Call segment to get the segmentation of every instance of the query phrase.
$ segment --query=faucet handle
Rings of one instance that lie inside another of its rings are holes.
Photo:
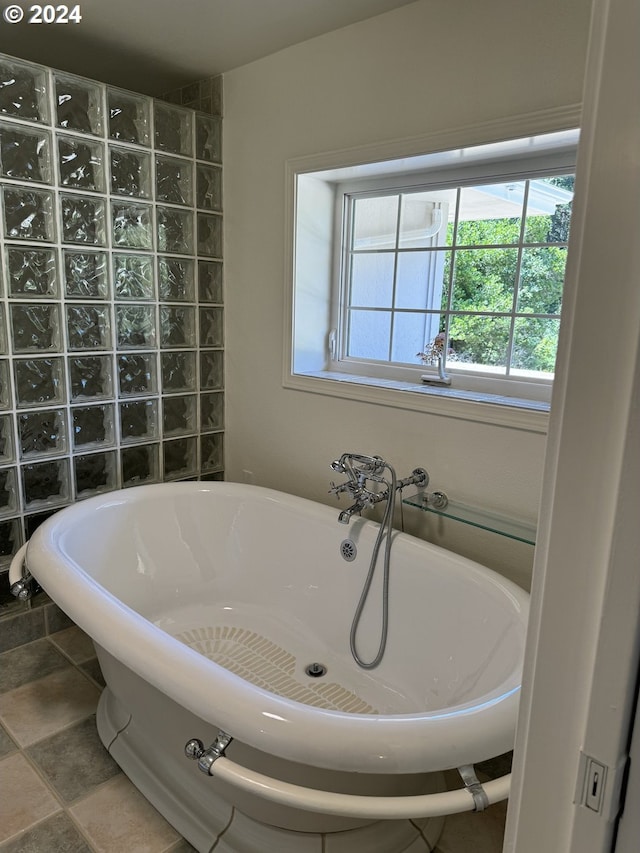
[[[348,490],[348,483],[336,484],[332,481],[330,482],[331,487],[328,492],[330,494],[335,494],[339,500],[340,493]]]
[[[362,486],[352,480],[348,480],[340,484],[331,483],[332,488],[329,491],[330,494],[335,494],[339,498],[340,494],[346,492],[351,498],[358,498],[364,490]]]

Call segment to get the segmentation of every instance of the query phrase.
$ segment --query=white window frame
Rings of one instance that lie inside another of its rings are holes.
[[[464,148],[474,160],[474,147],[499,142],[506,154],[502,163],[472,163],[468,182],[479,184],[484,176],[511,178],[525,170],[531,178],[543,174],[566,174],[575,170],[575,148],[567,147],[552,169],[544,151],[526,161],[520,152],[517,168],[509,164],[509,141],[573,130],[579,126],[579,109],[574,106],[449,131],[415,139],[397,141],[365,148],[293,159],[286,163],[286,244],[288,265],[285,296],[285,338],[283,372],[283,387],[400,408],[514,427],[545,433],[548,420],[549,402],[491,393],[482,381],[468,383],[467,389],[422,385],[418,376],[426,370],[417,362],[415,367],[359,363],[352,373],[346,361],[329,363],[327,353],[338,344],[338,325],[335,313],[336,289],[341,279],[341,253],[342,225],[342,192],[356,175],[358,190],[411,187],[423,182],[460,183],[461,169],[446,162],[451,152]],[[424,172],[425,155],[439,163],[438,171]],[[298,192],[301,179],[312,194]]]

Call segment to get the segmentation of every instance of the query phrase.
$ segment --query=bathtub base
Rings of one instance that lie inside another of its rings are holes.
[[[108,685],[115,677],[115,685],[104,690],[98,707],[97,722],[101,740],[128,777],[161,814],[201,853],[209,853],[215,843],[216,853],[278,853],[287,849],[301,853],[392,853],[425,853],[436,844],[444,823],[443,818],[388,821],[366,821],[305,812],[272,804],[226,786],[217,779],[204,776],[183,754],[184,743],[193,735],[213,739],[215,731],[128,670],[100,649],[99,656]],[[236,760],[259,760],[262,754],[235,742]],[[313,787],[316,772],[321,777],[328,772],[300,766],[304,783]],[[427,783],[432,790],[443,790],[442,774],[429,774]],[[278,763],[278,759],[267,756],[268,761]]]

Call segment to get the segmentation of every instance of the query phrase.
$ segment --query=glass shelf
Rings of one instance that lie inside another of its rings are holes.
[[[495,513],[489,512],[454,501],[449,501],[446,507],[438,508],[428,504],[428,494],[417,493],[403,499],[403,503],[437,515],[464,523],[535,546],[536,529],[534,525],[521,521],[505,517]]]

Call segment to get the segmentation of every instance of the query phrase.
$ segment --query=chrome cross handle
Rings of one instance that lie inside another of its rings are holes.
[[[207,775],[212,775],[212,765],[218,758],[223,757],[226,749],[233,740],[232,736],[220,730],[213,744],[207,749],[205,749],[203,742],[196,738],[190,739],[184,747],[185,756],[193,760],[197,760],[199,769]]]

